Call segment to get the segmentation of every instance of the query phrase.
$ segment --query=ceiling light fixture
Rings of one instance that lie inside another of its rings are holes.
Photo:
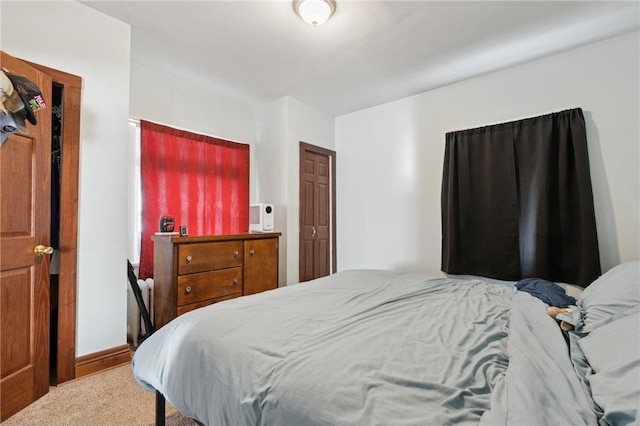
[[[296,14],[309,24],[315,27],[324,23],[332,16],[336,8],[336,4],[335,0],[293,0],[293,7]]]

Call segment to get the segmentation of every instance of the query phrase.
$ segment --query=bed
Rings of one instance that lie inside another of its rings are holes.
[[[138,348],[132,360],[135,379],[146,389],[159,392],[181,413],[206,425],[438,425],[450,424],[517,425],[637,424],[640,401],[640,322],[638,315],[640,283],[639,262],[631,262],[614,268],[584,290],[571,319],[577,326],[567,342],[556,322],[546,314],[546,303],[511,286],[475,280],[461,280],[379,270],[350,270],[302,284],[226,301],[182,315],[157,331]]]

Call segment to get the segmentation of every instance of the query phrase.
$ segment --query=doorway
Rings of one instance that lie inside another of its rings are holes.
[[[336,261],[337,257],[336,248],[336,152],[300,141],[300,170],[299,181],[300,201],[299,232],[300,236],[299,251],[299,283],[335,273],[337,269]]]
[[[58,188],[56,192],[52,191],[51,198],[52,204],[50,230],[57,233],[57,247],[53,257],[54,268],[49,271],[58,273],[50,275],[58,286],[51,289],[50,323],[50,350],[49,363],[53,368],[49,375],[51,386],[75,379],[76,357],[76,304],[78,205],[80,133],[82,78],[78,76],[35,63],[24,62],[51,77],[52,85],[52,93],[49,112],[52,116],[51,144],[52,150],[51,186],[57,183]],[[53,165],[55,149],[58,149],[57,168]],[[51,243],[55,243],[55,236],[51,233]],[[57,298],[53,291],[57,291]],[[57,207],[52,206],[57,203]]]
[[[62,178],[61,160],[62,156],[62,99],[64,87],[56,83],[52,83],[50,106],[51,116],[51,142],[50,211],[50,245],[55,251],[51,254],[49,275],[50,291],[50,325],[49,380],[51,385],[57,384],[57,352],[58,330],[59,265],[60,250],[59,237],[60,215],[60,185]]]

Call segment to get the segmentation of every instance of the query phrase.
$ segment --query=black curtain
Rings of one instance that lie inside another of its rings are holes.
[[[532,118],[474,129],[447,133],[442,186],[442,271],[453,274],[470,274],[505,280],[515,280],[534,277],[586,286],[601,274],[584,118],[581,109],[577,108]]]

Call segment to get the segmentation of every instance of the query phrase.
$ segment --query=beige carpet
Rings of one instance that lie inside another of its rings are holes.
[[[53,426],[128,425],[153,425],[155,420],[155,394],[147,391],[138,385],[133,377],[130,364],[127,364],[51,388],[48,394],[6,420],[2,425],[19,425],[26,426],[49,425]],[[166,410],[166,426],[196,426],[195,422],[183,416],[167,403]]]

